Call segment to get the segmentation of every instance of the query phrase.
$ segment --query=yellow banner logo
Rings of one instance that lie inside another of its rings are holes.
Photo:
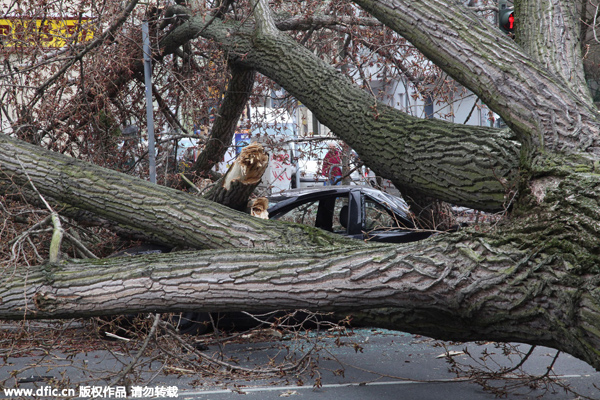
[[[92,40],[94,36],[94,28],[91,23],[90,19],[70,19],[58,18],[36,19],[8,18],[0,19],[0,42],[2,47],[23,47],[38,46],[54,48],[58,48],[63,47],[70,43],[77,43]]]

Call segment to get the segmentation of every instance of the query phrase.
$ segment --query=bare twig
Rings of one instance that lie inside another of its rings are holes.
[[[191,180],[186,177],[184,173],[180,173],[179,175],[181,179],[185,181],[185,183],[195,190],[197,192],[200,194],[202,194],[202,190],[199,189]]]
[[[58,262],[60,257],[60,250],[64,234],[64,230],[62,227],[58,213],[54,211],[47,201],[37,189],[26,170],[17,155],[17,160],[24,172],[30,184],[39,197],[51,214],[50,217],[54,227],[49,252],[49,262],[54,263]]]
[[[8,245],[12,245],[22,240],[29,235],[35,232],[37,232],[38,229],[43,227],[47,225],[51,222],[51,216],[47,216],[46,218],[41,221],[38,222],[25,231],[23,232],[17,237],[8,242]]]
[[[296,371],[302,368],[307,362],[309,360],[314,348],[306,352],[296,363],[285,366],[280,366],[273,368],[260,369],[260,368],[255,369],[247,368],[236,365],[219,360],[204,353],[199,351],[193,346],[183,339],[176,333],[169,329],[167,323],[160,323],[167,328],[166,333],[175,340],[189,352],[209,362],[225,368],[230,371],[242,372],[248,374],[271,375],[280,375],[284,372]]]
[[[128,342],[129,342],[132,340],[112,333],[110,332],[105,332],[105,334],[107,337],[123,341]]]
[[[148,345],[151,339],[155,335],[156,331],[161,319],[161,315],[162,314],[158,313],[153,316],[154,320],[153,324],[144,341],[133,360],[114,378],[110,385],[113,386],[121,381],[134,367],[138,362],[142,356]]]
[[[44,91],[54,82],[67,71],[70,67],[83,58],[83,56],[93,49],[99,46],[110,37],[113,36],[116,31],[127,19],[139,1],[140,0],[131,0],[123,12],[103,34],[93,41],[71,59],[58,71],[51,77],[47,79],[45,83],[38,87],[36,96],[31,101],[28,105],[30,108],[41,99]]]

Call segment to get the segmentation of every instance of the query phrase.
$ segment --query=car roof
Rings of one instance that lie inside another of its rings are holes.
[[[287,190],[273,195],[269,196],[269,200],[277,201],[281,201],[286,199],[299,197],[314,194],[319,195],[323,195],[333,193],[339,193],[341,194],[349,192],[353,189],[360,188],[359,186],[353,186],[347,185],[345,186],[316,186],[308,188],[303,188]]]
[[[391,209],[395,209],[405,215],[409,213],[409,207],[403,199],[378,190],[368,186],[346,185],[340,185],[338,186],[318,186],[307,188],[294,189],[275,194],[269,197],[269,210],[288,204],[298,199],[308,200],[334,194],[339,195],[343,195],[353,191],[359,191],[372,197],[382,203],[387,203]]]

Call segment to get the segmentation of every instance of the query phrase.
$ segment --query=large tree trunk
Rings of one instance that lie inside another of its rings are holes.
[[[50,200],[93,213],[103,218],[114,221],[132,231],[138,231],[157,243],[203,249],[288,247],[300,243],[316,246],[330,244],[340,240],[335,235],[317,229],[299,225],[290,226],[259,219],[197,196],[155,184],[43,149],[0,134],[0,179],[21,186],[27,191],[31,183]],[[218,196],[227,196],[220,189]],[[0,185],[0,188],[10,188],[10,185]]]
[[[488,235],[449,235],[407,245],[373,246],[337,238],[320,230],[256,219],[192,196],[90,165],[0,136],[0,164],[11,180],[26,186],[29,178],[40,191],[57,200],[74,204],[153,233],[163,241],[197,247],[238,248],[232,251],[186,253],[115,260],[72,260],[54,264],[18,268],[2,275],[0,318],[59,318],[147,311],[224,310],[267,310],[285,308],[330,309],[356,311],[381,307],[395,308],[383,316],[378,315],[370,322],[437,337],[526,341],[560,348],[600,368],[599,354],[600,284],[597,225],[591,221],[600,220],[597,192],[599,177],[581,172],[577,179],[546,185],[551,188],[531,199],[531,213]],[[587,193],[577,198],[569,193]]]
[[[380,173],[425,195],[488,211],[512,205],[512,216],[488,232],[455,233],[405,245],[372,245],[349,241],[312,228],[255,219],[197,198],[73,160],[0,136],[0,170],[13,182],[25,186],[33,182],[42,194],[153,234],[159,241],[220,250],[138,257],[124,260],[68,261],[40,266],[16,267],[2,275],[0,294],[0,318],[55,318],[142,311],[261,310],[300,308],[348,311],[379,325],[443,338],[513,340],[546,345],[571,353],[600,370],[600,176],[597,172],[599,116],[582,90],[575,91],[579,77],[567,84],[558,63],[572,63],[572,55],[533,56],[461,7],[442,9],[438,0],[406,0],[356,1],[409,40],[496,110],[516,133],[416,119],[377,103],[308,51],[277,31],[264,2],[256,0],[257,27],[215,20],[207,26],[200,18],[192,18],[163,43],[166,49],[199,33],[219,41],[237,61],[274,79],[303,102]],[[567,1],[553,0],[568,11]]]
[[[391,309],[370,314],[368,321],[376,325],[449,339],[517,341],[541,344],[566,351],[600,369],[600,333],[597,328],[600,317],[599,274],[570,271],[568,263],[561,257],[545,253],[532,254],[509,245],[499,247],[489,239],[459,235],[453,238],[438,238],[406,245],[349,246],[336,250],[254,250],[189,252],[98,260],[77,260],[20,269],[4,275],[0,287],[0,319],[64,318],[138,312],[268,310],[302,308],[354,313],[363,318],[362,310],[385,307]]]

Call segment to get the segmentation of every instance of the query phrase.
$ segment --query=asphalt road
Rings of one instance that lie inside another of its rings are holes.
[[[319,350],[311,353],[310,361],[303,371],[278,377],[260,378],[241,373],[231,379],[222,374],[202,377],[186,374],[164,374],[164,364],[149,362],[146,371],[138,377],[153,387],[176,388],[177,399],[217,400],[221,399],[264,400],[281,398],[330,400],[397,399],[441,399],[445,400],[496,399],[496,394],[483,390],[481,385],[449,371],[449,363],[444,355],[449,350],[454,360],[462,364],[479,364],[479,370],[488,367],[495,369],[515,365],[520,359],[514,355],[505,356],[502,349],[491,343],[481,344],[446,344],[444,348],[438,341],[405,333],[375,329],[358,329],[350,336],[337,337],[333,334],[318,336],[311,334],[302,339],[270,338],[225,344],[219,349],[211,347],[204,353],[212,354],[221,349],[223,355],[222,360],[247,368],[279,363],[285,355],[297,359],[316,346]],[[123,354],[110,354],[105,351],[89,351],[84,354],[69,354],[68,363],[60,363],[67,358],[57,350],[46,358],[53,362],[29,368],[36,356],[25,355],[0,359],[0,381],[13,382],[9,375],[16,370],[18,378],[41,376],[68,377],[71,382],[82,382],[86,385],[106,385],[105,381],[91,379],[90,371],[113,371],[123,367]],[[600,400],[600,374],[584,363],[562,353],[553,365],[552,372],[565,384],[569,385],[581,395]],[[508,399],[579,399],[577,394],[569,393],[557,385],[543,385],[536,387],[532,381],[507,394]],[[531,374],[543,374],[552,362],[557,351],[545,348],[537,348],[524,365],[524,370]],[[501,387],[505,385],[516,386],[521,383],[515,371],[509,379],[488,381],[492,386]],[[21,388],[39,388],[44,382],[20,383]],[[174,398],[174,393],[153,398],[168,399]],[[520,351],[527,352],[530,346],[518,345]],[[60,398],[27,396],[19,398]],[[117,398],[84,396],[79,398]]]
[[[436,340],[391,331],[362,329],[357,331],[355,336],[342,340],[342,346],[337,346],[329,340],[326,352],[322,350],[319,362],[320,386],[315,387],[315,380],[308,380],[301,386],[289,382],[285,385],[271,382],[239,382],[201,389],[188,389],[181,392],[182,398],[214,400],[238,398],[242,400],[292,398],[297,399],[334,400],[395,399],[412,400],[435,399],[454,400],[477,399],[497,399],[496,394],[483,390],[482,386],[470,380],[457,379],[455,374],[449,371],[449,364],[443,355],[450,351],[456,361],[466,364],[484,363],[480,360],[484,351],[488,354],[485,364],[496,371],[500,365],[508,367],[518,362],[518,357],[501,355],[504,351],[493,344],[455,344],[443,349]],[[553,373],[558,375],[561,382],[569,385],[580,394],[595,399],[600,399],[600,374],[584,363],[562,353],[553,366]],[[528,399],[578,399],[578,394],[569,393],[559,386],[548,386],[544,384],[537,388],[532,382],[507,393],[507,398]],[[525,365],[524,371],[533,374],[543,374],[554,358],[556,350],[538,347]],[[250,346],[233,347],[228,350],[238,359],[257,359],[270,356],[277,347],[269,348],[263,343]],[[506,385],[515,386],[525,381],[511,379],[488,382],[498,388]],[[520,351],[527,352],[530,346],[519,345]],[[465,348],[476,360],[464,354]],[[511,376],[516,379],[516,373]]]

